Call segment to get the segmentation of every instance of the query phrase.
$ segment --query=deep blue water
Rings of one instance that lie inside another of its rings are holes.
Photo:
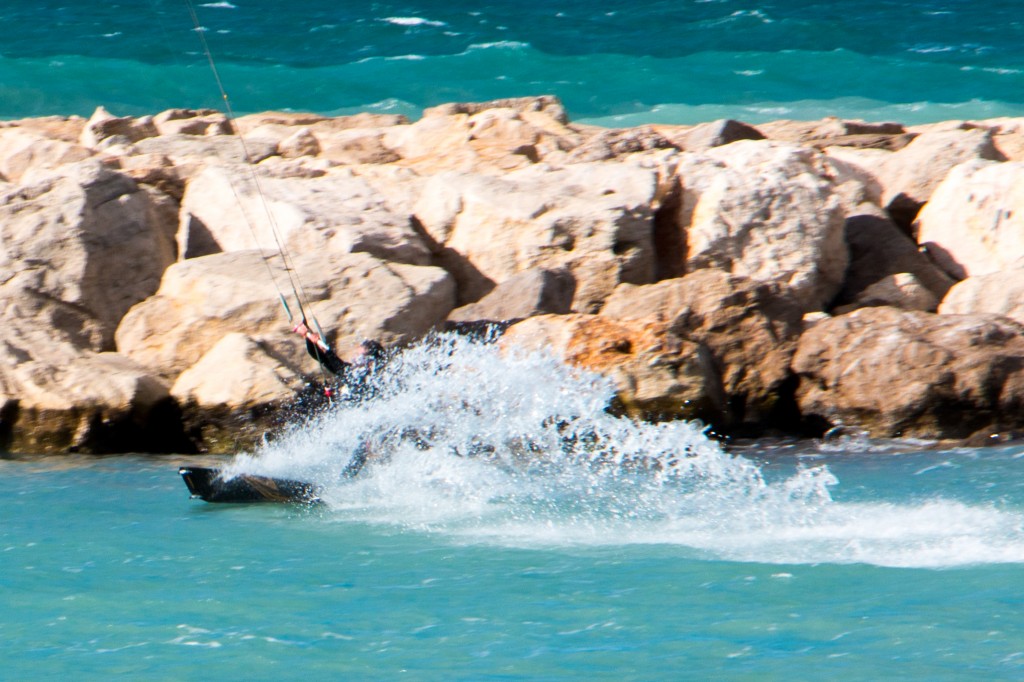
[[[213,505],[189,499],[173,457],[57,458],[0,462],[0,599],[0,654],[4,679],[152,679],[569,680],[783,679],[1022,680],[1024,672],[1024,446],[943,450],[851,439],[830,445],[763,442],[725,452],[691,424],[638,425],[605,414],[609,382],[559,366],[550,358],[509,354],[463,343],[406,351],[383,396],[300,422],[265,447],[223,462],[227,468],[303,478],[322,484],[325,504],[315,507]],[[356,442],[367,442],[390,457],[374,460],[357,480],[338,479]],[[419,444],[394,438],[415,426]]]
[[[277,0],[195,1],[195,9],[236,110],[294,109],[338,114],[366,110],[402,112],[415,117],[423,107],[445,102],[545,94],[560,95],[573,118],[614,125],[654,122],[686,123],[728,116],[755,122],[777,118],[816,118],[830,114],[911,122],[1024,114],[1024,15],[1017,0],[852,0],[840,3],[793,0],[692,0],[591,3],[578,0],[493,0],[483,3],[425,1],[356,3],[309,0],[298,5]],[[0,7],[0,116],[88,113],[99,103],[120,114],[152,113],[173,106],[219,106],[221,101],[205,61],[184,0],[154,0],[116,3],[10,0]]]

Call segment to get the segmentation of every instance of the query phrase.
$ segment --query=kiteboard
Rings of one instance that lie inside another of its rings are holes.
[[[319,488],[314,484],[301,481],[248,474],[239,474],[232,477],[223,477],[221,469],[195,466],[180,467],[179,472],[193,498],[197,498],[212,503],[288,503],[315,504],[320,502]]]

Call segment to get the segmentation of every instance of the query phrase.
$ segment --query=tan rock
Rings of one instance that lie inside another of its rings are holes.
[[[224,336],[233,332],[246,334],[296,367],[311,367],[298,337],[292,333],[278,300],[279,292],[286,296],[294,314],[299,315],[288,276],[277,256],[266,259],[257,251],[238,251],[185,260],[168,268],[157,294],[131,309],[117,331],[116,341],[122,352],[170,381],[192,366]],[[455,292],[451,278],[439,268],[384,263],[366,254],[333,254],[324,251],[294,256],[291,265],[307,298],[307,311],[315,314],[333,344],[343,347],[370,337],[388,345],[415,339],[441,323],[453,308]]]
[[[9,308],[4,313],[4,324],[0,332],[0,411],[6,451],[18,453],[50,453],[74,451],[93,453],[141,451],[152,452],[182,451],[187,445],[182,436],[166,386],[151,376],[147,370],[122,355],[79,350],[33,318],[20,317]]]
[[[321,134],[322,141],[320,155],[334,163],[346,165],[365,164],[384,164],[399,161],[402,157],[384,144],[384,130],[375,128],[357,128]]]
[[[316,156],[320,153],[321,147],[318,139],[309,129],[304,127],[297,130],[281,141],[278,145],[278,152],[281,157],[286,158],[293,158],[305,156]]]
[[[60,305],[80,309],[94,322],[98,338],[87,330],[69,331],[98,351],[112,348],[113,331],[129,308],[156,291],[164,268],[174,259],[173,224],[165,224],[166,216],[146,191],[139,189],[131,179],[92,160],[64,166],[35,184],[24,186],[0,196],[0,221],[4,238],[0,245],[0,297],[43,296]],[[83,318],[74,315],[68,323],[78,326]]]
[[[686,271],[712,267],[760,281],[781,283],[799,300],[806,311],[823,309],[839,291],[849,257],[844,239],[844,213],[829,164],[821,153],[787,144],[768,141],[740,141],[699,155],[687,154],[678,168],[683,190],[678,222],[686,234]]]
[[[571,273],[565,270],[548,270],[539,269],[524,271],[499,284],[480,301],[455,309],[448,318],[455,322],[477,321],[499,321],[518,320],[541,314],[564,314],[570,312],[575,289],[575,281]]]
[[[935,190],[953,168],[962,163],[981,159],[1001,161],[1005,159],[994,146],[991,132],[987,130],[973,129],[923,133],[918,136],[906,147],[896,152],[889,158],[879,174],[879,179],[884,189],[882,203],[899,226],[908,228],[924,204],[928,202]]]
[[[754,127],[738,121],[726,119],[716,121],[696,126],[687,132],[681,140],[682,146],[686,151],[697,152],[707,151],[712,148],[729,144],[741,140],[758,140],[765,139],[765,135]]]
[[[551,352],[566,362],[604,374],[613,379],[618,389],[618,399],[625,412],[634,417],[652,419],[692,418],[714,421],[723,415],[725,405],[721,390],[717,383],[712,361],[707,351],[697,344],[680,338],[668,331],[665,324],[652,319],[624,321],[591,315],[544,315],[530,318],[512,326],[501,339],[503,344]]]
[[[1008,319],[989,315],[940,315],[875,306],[819,322],[802,334],[792,368],[800,376],[798,399],[802,415],[832,424],[861,428],[876,437],[962,438],[996,423],[1010,429],[1024,426],[1024,332],[1023,326]]]
[[[199,110],[185,109],[171,109],[162,112],[153,117],[153,122],[159,135],[229,135],[233,133],[232,127],[225,114],[213,109],[203,109]]]
[[[80,145],[46,137],[41,134],[20,128],[0,128],[0,177],[17,184],[27,172],[45,172],[66,164],[84,160],[92,156],[93,152]]]
[[[950,289],[938,309],[940,314],[962,315],[971,314],[993,314],[1006,316],[1024,325],[1024,269],[1014,269],[970,277],[958,283]]]
[[[649,126],[641,126],[634,128],[604,130],[592,136],[574,148],[565,156],[564,163],[573,163],[605,161],[629,154],[659,149],[678,149],[677,144]]]
[[[786,417],[785,412],[792,408],[786,386],[791,376],[789,367],[802,326],[802,311],[797,301],[788,296],[776,285],[759,283],[715,269],[704,269],[683,277],[642,286],[623,284],[617,288],[601,312],[601,316],[623,321],[651,319],[662,321],[673,334],[707,348],[711,355],[718,381],[724,390],[728,407],[726,425],[733,426],[743,423],[763,427]],[[723,419],[721,415],[717,421],[722,426]]]
[[[984,161],[974,161],[957,167],[950,172],[921,212],[915,224],[919,243],[941,268],[957,279],[996,272],[1012,268],[1024,258],[1024,163],[996,163]]]
[[[301,253],[322,250],[338,253],[366,252],[391,261],[425,265],[433,261],[430,249],[411,224],[408,215],[392,209],[387,197],[368,181],[351,173],[309,178],[295,177],[265,177],[262,168],[218,166],[206,168],[188,182],[181,206],[181,223],[178,236],[179,253],[183,259],[223,251],[247,250],[257,247],[274,254],[282,244],[289,252]]]
[[[19,128],[24,131],[42,135],[48,139],[77,144],[86,123],[85,119],[79,116],[44,116],[4,121],[0,121],[0,128]]]
[[[573,310],[594,312],[619,282],[646,283],[654,279],[653,231],[658,192],[657,173],[652,170],[626,164],[573,164],[557,171],[535,166],[500,176],[441,174],[429,179],[413,212],[438,249],[437,261],[458,279],[461,304],[481,299],[493,286],[531,268],[568,269],[577,281]]]
[[[228,333],[205,354],[198,363],[180,375],[170,392],[182,407],[184,427],[202,450],[210,452],[236,452],[241,447],[250,447],[258,443],[265,433],[272,431],[282,424],[281,410],[292,403],[306,384],[298,370],[287,365],[269,349],[244,334]]]
[[[85,125],[80,138],[80,144],[85,147],[93,149],[114,144],[120,144],[136,142],[145,138],[158,135],[158,131],[151,117],[141,117],[137,119],[130,117],[116,117],[101,106],[97,108]]]

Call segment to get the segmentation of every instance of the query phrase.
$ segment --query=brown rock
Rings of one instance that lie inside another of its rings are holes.
[[[797,395],[802,415],[832,424],[860,428],[877,437],[964,438],[992,423],[1018,429],[1024,422],[1024,326],[999,316],[937,315],[876,306],[819,322],[802,335],[792,367],[801,378]]]
[[[601,312],[601,316],[622,320],[661,320],[671,333],[707,348],[713,358],[716,375],[725,393],[729,412],[718,416],[714,423],[721,426],[781,426],[778,420],[790,417],[790,364],[802,326],[802,311],[799,304],[775,285],[759,283],[715,269],[695,271],[685,277],[643,286],[619,285]]]

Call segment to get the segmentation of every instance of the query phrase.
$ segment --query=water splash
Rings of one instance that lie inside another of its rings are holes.
[[[297,425],[258,452],[239,456],[229,469],[318,482],[332,517],[442,534],[461,541],[532,547],[655,544],[681,545],[706,558],[782,563],[859,562],[898,566],[947,566],[969,563],[1024,562],[1024,518],[1020,513],[938,499],[918,503],[836,502],[830,492],[839,482],[826,465],[797,465],[791,473],[766,479],[763,467],[751,459],[726,452],[695,422],[638,423],[607,412],[615,388],[609,378],[565,365],[549,354],[495,346],[445,334],[402,352],[370,387],[364,400],[338,405]],[[352,480],[343,475],[356,452],[370,453],[365,468]]]

